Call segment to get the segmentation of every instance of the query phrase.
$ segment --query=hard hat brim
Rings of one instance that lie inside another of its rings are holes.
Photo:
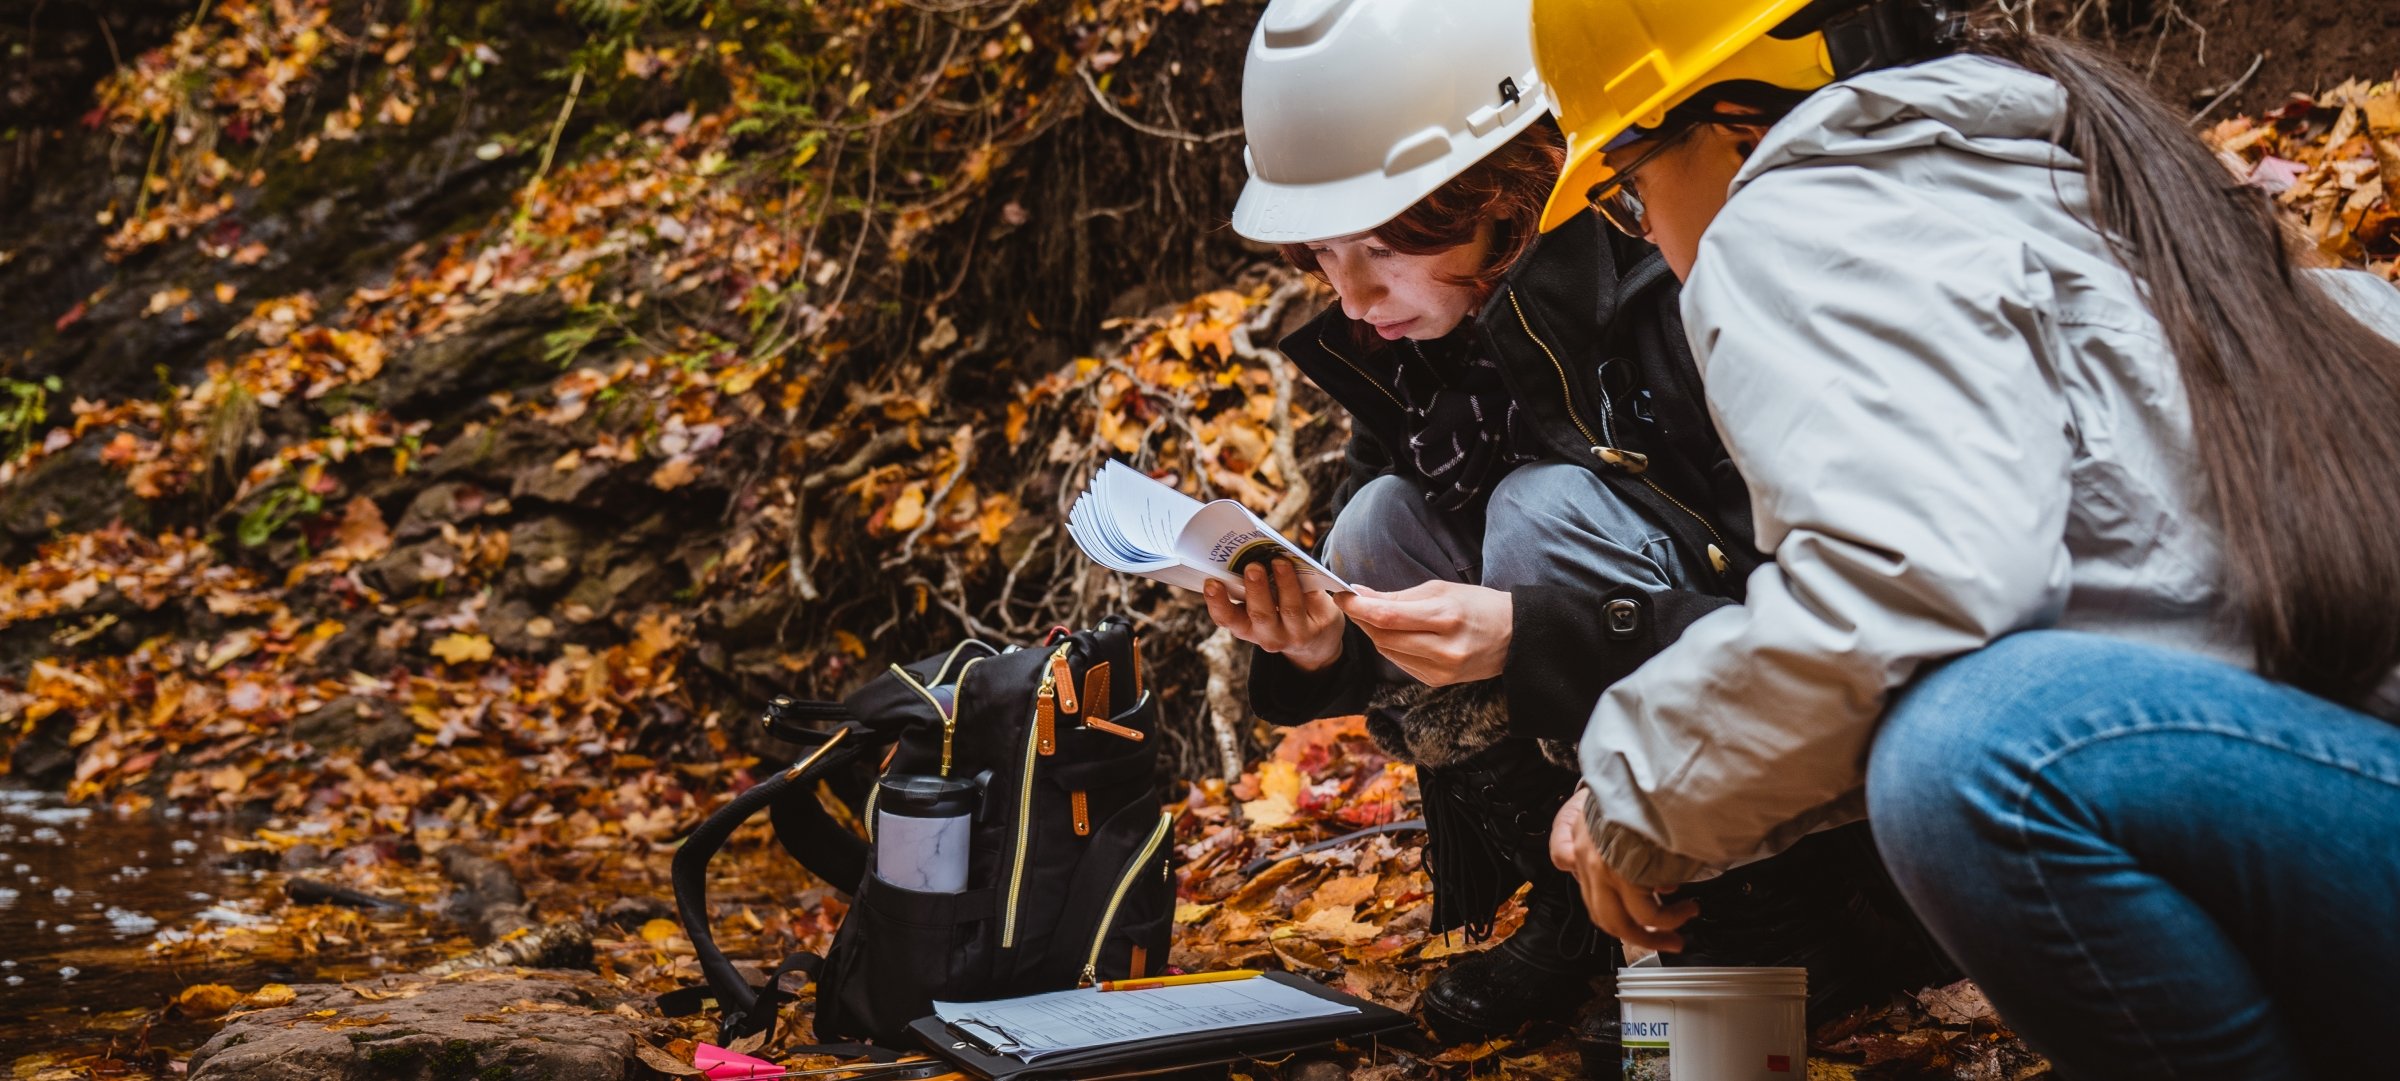
[[[1236,233],[1252,241],[1274,244],[1310,243],[1369,232],[1395,219],[1457,172],[1453,163],[1441,162],[1396,174],[1374,173],[1309,184],[1276,183],[1251,175],[1238,198],[1231,223]]]
[[[1590,207],[1589,194],[1593,188],[1614,176],[1614,170],[1604,161],[1608,140],[1593,139],[1576,144],[1572,139],[1560,178],[1545,204],[1539,227],[1543,233],[1551,232]]]

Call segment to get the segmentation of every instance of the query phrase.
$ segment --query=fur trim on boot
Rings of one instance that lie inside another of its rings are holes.
[[[1454,764],[1489,748],[1507,736],[1509,713],[1500,678],[1433,688],[1414,683],[1390,685],[1375,692],[1367,711],[1369,733],[1386,752],[1417,765],[1438,767]]]
[[[1581,775],[1581,767],[1578,742],[1563,740],[1540,739],[1536,740],[1544,757],[1552,763]]]

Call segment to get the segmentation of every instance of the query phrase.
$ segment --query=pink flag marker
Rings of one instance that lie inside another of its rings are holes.
[[[780,1077],[786,1076],[787,1072],[783,1066],[706,1043],[700,1043],[695,1050],[695,1065],[712,1081],[738,1081],[742,1079]]]

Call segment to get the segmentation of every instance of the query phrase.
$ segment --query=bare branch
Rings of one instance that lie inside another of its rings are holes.
[[[1246,130],[1239,126],[1203,136],[1175,129],[1159,127],[1135,119],[1122,111],[1094,80],[1087,65],[1078,64],[1075,69],[1096,103],[1109,115],[1139,132],[1161,138],[1196,144],[1207,144],[1242,136]]]

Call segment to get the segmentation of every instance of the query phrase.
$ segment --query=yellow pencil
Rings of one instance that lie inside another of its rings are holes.
[[[1103,981],[1098,984],[1099,991],[1129,991],[1165,987],[1249,979],[1263,974],[1260,970],[1236,969],[1214,972],[1185,974],[1151,978]]]

